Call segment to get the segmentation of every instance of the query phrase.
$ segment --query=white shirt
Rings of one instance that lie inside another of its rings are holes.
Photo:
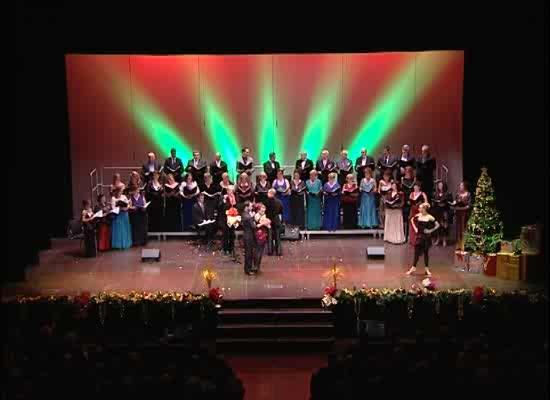
[[[367,159],[366,157],[362,157],[361,164],[363,166],[367,165],[366,164]]]
[[[306,162],[304,159],[301,163],[301,169],[304,169],[305,168],[305,164]]]

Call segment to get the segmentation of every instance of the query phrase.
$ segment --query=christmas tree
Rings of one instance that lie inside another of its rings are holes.
[[[481,168],[482,172],[477,184],[475,195],[475,199],[472,212],[467,224],[467,231],[465,235],[465,249],[475,254],[484,255],[497,252],[498,248],[503,236],[503,226],[496,204],[492,182],[487,172],[487,168]]]

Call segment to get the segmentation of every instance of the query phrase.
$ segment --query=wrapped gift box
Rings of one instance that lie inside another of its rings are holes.
[[[544,281],[545,277],[544,276],[545,274],[543,262],[542,263],[543,259],[539,253],[535,253],[523,252],[521,256],[521,279],[530,282],[540,282]]]
[[[501,252],[497,254],[496,275],[498,278],[510,280],[521,280],[522,278],[521,272],[522,256],[509,253],[505,253]]]
[[[474,254],[470,254],[469,258],[467,266],[468,266],[467,271],[471,273],[475,273],[478,274],[483,272],[484,271],[485,261],[484,257],[480,255]]]
[[[496,258],[496,254],[490,254],[485,260],[484,273],[485,275],[490,276],[496,276],[496,262],[497,262]]]
[[[500,252],[503,253],[511,253],[513,252],[512,243],[511,241],[507,241],[503,240],[502,242],[501,240],[501,245]]]
[[[468,252],[457,250],[455,253],[454,260],[454,264],[455,268],[465,271],[469,270],[468,269],[469,259],[470,256]]]

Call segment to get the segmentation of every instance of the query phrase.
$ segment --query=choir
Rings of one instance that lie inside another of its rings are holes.
[[[376,163],[364,147],[354,163],[348,156],[348,151],[342,150],[339,161],[332,161],[328,150],[324,149],[316,162],[309,159],[307,152],[301,152],[291,176],[287,176],[272,151],[254,183],[251,178],[255,165],[249,148],[244,147],[235,167],[238,178],[235,185],[229,178],[228,166],[217,152],[211,164],[202,158],[200,151],[195,151],[185,167],[173,148],[162,166],[153,152],[149,153],[140,173],[132,170],[128,185],[123,183],[119,174],[115,174],[110,189],[111,203],[102,195],[98,196],[96,206],[92,209],[89,202],[84,202],[81,218],[85,231],[86,256],[95,256],[95,250],[123,249],[146,244],[148,231],[157,232],[199,231],[208,221],[208,242],[219,228],[223,233],[223,250],[225,254],[234,254],[235,229],[240,228],[234,217],[243,214],[247,206],[251,215],[263,212],[267,222],[262,224],[252,218],[246,221],[246,230],[253,226],[265,233],[261,254],[266,243],[268,254],[281,255],[280,236],[287,225],[310,230],[366,229],[383,228],[385,240],[390,243],[399,244],[408,242],[417,247],[418,236],[414,218],[421,215],[420,204],[431,204],[434,218],[440,228],[434,238],[434,244],[447,246],[449,229],[454,220],[457,248],[462,249],[465,228],[471,204],[471,196],[465,183],[461,183],[454,199],[445,182],[434,182],[436,163],[427,145],[422,146],[422,154],[415,158],[410,152],[409,145],[403,145],[400,158],[391,154],[390,148],[386,146]],[[259,264],[248,262],[246,270],[252,272],[259,269]],[[425,250],[425,235],[420,236]]]

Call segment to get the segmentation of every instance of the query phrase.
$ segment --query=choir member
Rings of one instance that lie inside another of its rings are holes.
[[[210,249],[212,240],[215,233],[217,227],[215,223],[210,223],[204,224],[205,221],[210,221],[214,220],[214,210],[208,208],[205,202],[205,193],[203,192],[198,194],[196,203],[193,205],[192,212],[192,223],[200,237],[204,231],[204,236],[203,241],[207,248]]]
[[[307,158],[307,152],[303,151],[300,154],[300,159],[296,160],[295,167],[295,169],[299,171],[301,180],[305,182],[309,179],[310,174],[309,176],[310,171],[314,169],[313,161]]]
[[[405,236],[408,241],[409,235],[409,228],[410,224],[409,221],[410,209],[410,205],[408,200],[413,190],[415,181],[414,170],[412,166],[406,166],[404,170],[404,176],[401,177],[401,188],[404,194],[405,202],[403,208],[403,215]]]
[[[273,182],[277,177],[277,172],[280,168],[280,164],[276,159],[276,155],[274,152],[270,152],[272,153],[269,153],[269,160],[264,163],[263,166],[263,171],[267,174],[267,178],[269,182]]]
[[[306,186],[305,182],[301,178],[301,174],[299,170],[295,170],[293,174],[293,178],[290,183],[291,190],[290,203],[290,224],[298,227],[303,230],[305,226],[305,206]]]
[[[167,181],[164,185],[163,194],[165,201],[164,224],[164,231],[171,232],[181,232],[181,220],[180,211],[181,207],[180,188],[180,183],[176,182],[174,176],[170,172],[167,176]]]
[[[333,172],[336,168],[334,162],[329,159],[329,151],[326,149],[324,149],[321,154],[321,158],[316,162],[316,169],[320,174],[320,178],[323,185],[328,181],[328,175]]]
[[[116,188],[121,190],[121,192],[125,190],[126,186],[122,181],[121,179],[121,175],[118,173],[113,174],[112,183],[110,186],[110,195],[113,196]]]
[[[222,179],[220,183],[219,184],[221,191],[222,196],[227,194],[227,190],[229,186],[234,186],[233,182],[231,182],[229,178],[229,174],[226,172],[222,174]]]
[[[202,189],[202,193],[204,194],[204,203],[207,210],[208,214],[214,216],[216,208],[220,201],[221,193],[220,186],[214,183],[213,179],[211,174],[207,172],[204,176],[205,183]]]
[[[390,174],[393,179],[396,179],[397,172],[398,166],[398,162],[397,158],[390,154],[390,146],[385,146],[383,150],[383,154],[379,158],[377,162],[377,180],[381,179],[386,171],[386,170],[390,170]]]
[[[399,168],[399,176],[403,177],[405,174],[405,169],[408,167],[415,168],[415,164],[416,162],[414,156],[410,153],[410,149],[409,145],[406,144],[402,146],[402,151],[401,156],[398,162]]]
[[[96,226],[97,236],[97,247],[99,251],[108,251],[111,247],[111,219],[114,214],[109,214],[110,210],[110,205],[107,203],[105,194],[101,194],[97,196],[97,203],[94,209],[94,214],[102,210],[103,216],[98,221]]]
[[[254,218],[256,225],[256,245],[254,257],[254,265],[253,269],[256,273],[260,272],[261,261],[265,248],[270,228],[271,230],[271,223],[270,219],[266,216],[266,206],[261,203],[256,203],[256,215],[255,213]]]
[[[453,201],[452,194],[448,191],[447,184],[441,180],[436,183],[436,189],[432,199],[431,213],[439,224],[440,228],[438,231],[434,245],[439,245],[439,241],[441,240],[444,247],[448,246],[447,245],[448,228],[450,220],[450,205]]]
[[[252,215],[250,207],[251,207],[251,203],[248,201],[243,202],[243,209],[241,223],[243,231],[243,242],[245,255],[244,256],[244,270],[245,274],[249,275],[253,275],[257,272],[254,270],[254,252],[256,245],[256,223]]]
[[[83,200],[82,205],[81,217],[81,221],[83,229],[85,250],[85,257],[96,257],[97,253],[96,238],[96,230],[94,218],[94,213],[91,207],[91,204],[89,200]]]
[[[236,164],[236,168],[238,176],[245,172],[248,176],[251,176],[254,170],[253,159],[250,155],[250,150],[247,146],[241,149],[241,159],[237,160]]]
[[[338,172],[338,181],[341,187],[347,182],[347,175],[353,172],[353,163],[348,157],[348,150],[341,150],[341,157],[336,163],[336,168]]]
[[[200,191],[197,183],[194,179],[192,174],[188,173],[185,178],[185,181],[180,185],[180,189],[179,194],[182,200],[181,205],[181,223],[183,232],[189,229],[193,223],[192,220],[192,210],[193,206],[196,201],[196,198]]]
[[[271,228],[268,234],[268,255],[274,255],[281,256],[282,254],[281,243],[280,238],[282,226],[281,222],[282,218],[283,206],[279,199],[277,199],[275,189],[271,188],[268,192],[268,198],[266,201],[266,213],[267,217],[271,222]]]
[[[271,184],[267,181],[267,174],[263,171],[259,173],[258,182],[255,186],[254,197],[256,203],[264,203],[267,198],[267,193],[270,188],[271,188]]]
[[[457,250],[464,251],[464,235],[470,213],[471,203],[471,196],[466,182],[461,182],[459,186],[458,193],[456,194],[455,201],[451,204],[455,214],[455,234]]]
[[[429,269],[429,248],[431,247],[432,241],[431,234],[439,228],[439,223],[433,216],[428,213],[430,207],[429,203],[422,203],[419,208],[419,212],[411,218],[412,228],[415,233],[414,256],[413,264],[407,272],[406,274],[410,275],[416,272],[416,266],[419,259],[420,255],[424,255],[425,276],[431,276],[431,273]]]
[[[422,152],[421,157],[416,160],[416,174],[417,178],[422,184],[422,189],[430,198],[433,193],[434,179],[436,168],[436,160],[431,156],[429,146],[423,145],[421,149]]]
[[[385,198],[391,189],[391,170],[388,169],[384,172],[383,177],[379,182],[377,191],[379,194],[379,210],[378,208],[379,216],[379,221],[381,226],[384,227],[385,223]]]
[[[127,196],[131,195],[130,194],[130,189],[129,191],[130,186],[137,186],[138,190],[140,191],[144,189],[146,185],[143,185],[143,182],[140,175],[137,171],[131,171],[129,178],[129,182],[125,189],[124,188],[123,193]]]
[[[236,207],[237,201],[234,191],[235,189],[233,185],[229,185],[226,189],[226,194],[222,198],[220,209],[220,221],[223,233],[223,249],[224,255],[230,255],[234,254],[234,250],[235,232],[236,226],[228,226],[228,212],[232,212],[238,214]]]
[[[132,242],[133,246],[144,246],[147,244],[148,234],[148,216],[146,206],[146,199],[143,193],[140,192],[138,186],[130,186],[129,209],[129,215],[132,234]]]
[[[353,229],[357,228],[357,208],[359,193],[359,188],[355,182],[353,174],[349,173],[346,177],[346,182],[342,188],[342,198],[341,196],[343,219],[343,225],[344,229]]]
[[[207,171],[208,164],[206,160],[202,159],[200,152],[195,150],[193,153],[193,158],[187,162],[186,171],[189,175],[190,173],[197,184],[201,188],[204,183],[204,175]]]
[[[152,175],[154,171],[160,172],[162,168],[160,164],[157,159],[156,161],[156,156],[154,152],[150,152],[147,154],[148,160],[143,164],[142,169],[143,182],[148,183],[151,178],[152,180]]]
[[[360,199],[359,222],[359,227],[369,229],[377,228],[379,224],[378,220],[376,202],[376,198],[377,190],[376,181],[373,177],[373,170],[369,167],[365,167],[363,174],[364,176],[360,183],[359,187],[361,196]]]
[[[209,171],[212,176],[213,182],[215,185],[219,185],[222,180],[222,176],[224,173],[228,173],[228,169],[227,165],[225,161],[221,160],[221,154],[218,152],[216,152],[214,161],[209,165]]]
[[[409,195],[408,200],[409,205],[410,209],[408,218],[410,224],[410,219],[414,216],[419,213],[419,206],[423,203],[427,203],[428,199],[426,194],[421,190],[421,182],[416,181],[413,186],[413,192]],[[409,227],[409,243],[414,246],[416,242],[415,232],[412,228],[412,224]]]
[[[122,194],[122,190],[118,188],[114,190],[114,194],[111,200],[111,208],[118,211],[111,224],[111,248],[116,249],[127,249],[132,247],[132,242],[131,231],[128,213],[129,205],[129,201],[126,196]]]
[[[337,174],[333,172],[328,175],[328,182],[323,185],[324,200],[323,209],[323,228],[328,231],[334,231],[339,228],[340,222],[340,198],[341,188],[337,180]]]
[[[276,195],[283,207],[283,212],[282,216],[284,224],[290,220],[290,201],[291,189],[289,181],[284,177],[284,170],[278,169],[276,179],[273,181],[272,188],[276,190]]]
[[[321,226],[321,210],[322,188],[322,182],[317,178],[318,173],[315,169],[310,172],[310,178],[306,181],[307,195],[306,220],[306,226],[308,230],[319,230]]]
[[[370,168],[373,172],[375,169],[375,163],[373,158],[367,155],[367,149],[362,147],[361,152],[361,156],[356,159],[355,166],[355,170],[357,174],[357,182],[361,183],[362,179],[364,178],[364,174],[365,168]]]
[[[162,232],[162,222],[164,206],[164,199],[163,194],[164,188],[160,181],[160,172],[155,171],[152,178],[146,187],[146,195],[150,202],[149,206],[147,208],[149,226],[148,227],[148,232]]]
[[[395,244],[401,244],[405,242],[402,208],[404,203],[404,196],[399,187],[398,183],[392,180],[391,189],[385,197],[384,203],[385,201],[384,236],[384,241]]]
[[[163,171],[167,174],[172,174],[176,182],[181,183],[182,181],[182,176],[184,169],[182,160],[176,156],[176,149],[172,148],[170,151],[170,157],[165,160]]]
[[[236,188],[236,194],[239,212],[241,212],[243,206],[245,201],[253,202],[254,188],[251,182],[248,174],[243,173],[239,176]]]

